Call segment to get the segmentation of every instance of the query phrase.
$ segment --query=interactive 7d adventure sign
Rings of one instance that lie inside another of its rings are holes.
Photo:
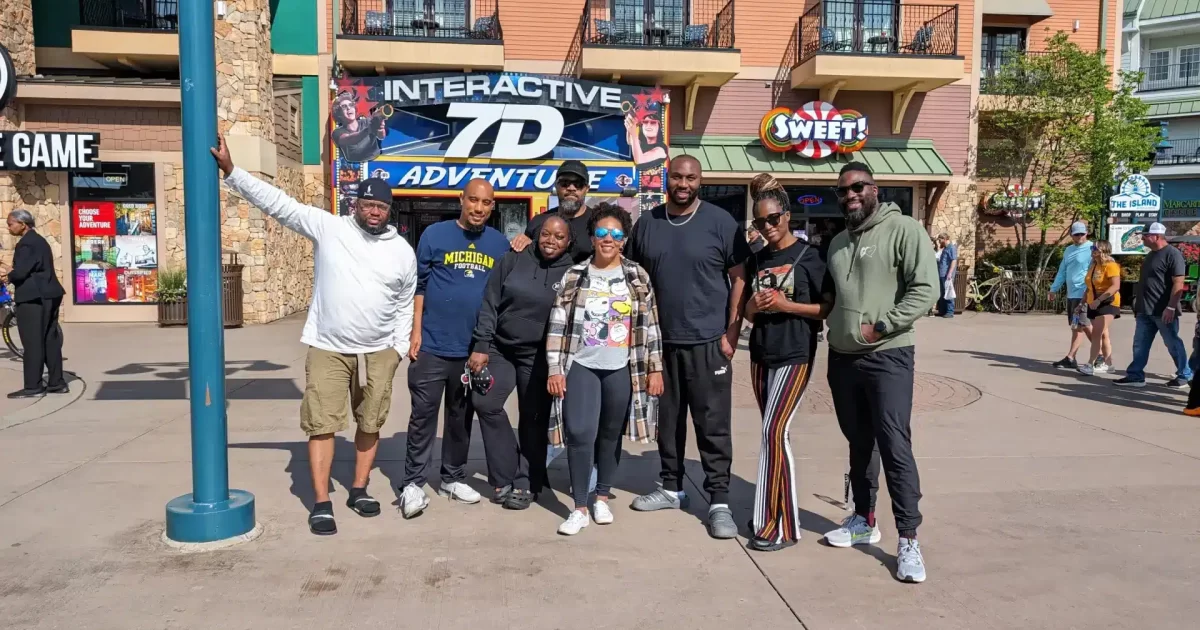
[[[22,131],[0,131],[0,171],[93,171],[101,168],[98,157],[99,133],[34,132]],[[9,51],[0,44],[0,113],[15,99],[17,85],[14,68]]]

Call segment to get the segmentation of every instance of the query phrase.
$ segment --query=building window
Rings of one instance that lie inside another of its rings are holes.
[[[104,163],[98,173],[70,174],[72,265],[72,279],[75,287],[73,303],[83,305],[126,303],[157,303],[158,269],[155,164]]]
[[[1183,79],[1187,79],[1200,77],[1200,46],[1193,46],[1179,49],[1179,78]]]
[[[1171,50],[1157,50],[1150,52],[1147,58],[1148,62],[1145,69],[1145,78],[1149,81],[1164,81],[1170,79],[1170,70]]]

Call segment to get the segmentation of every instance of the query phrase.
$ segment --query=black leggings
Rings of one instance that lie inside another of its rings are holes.
[[[576,363],[568,371],[564,404],[564,420],[568,457],[575,507],[582,508],[588,506],[589,482],[594,464],[598,470],[596,492],[598,496],[608,494],[620,460],[622,433],[626,425],[632,391],[629,367],[613,370],[593,370]]]
[[[547,483],[545,471],[550,403],[550,398],[545,386],[548,372],[544,352],[539,352],[536,356],[518,355],[493,346],[489,354],[488,368],[494,379],[493,387],[485,397],[473,393],[472,398],[478,417],[485,450],[489,484],[498,489],[510,484],[515,488],[539,493]],[[504,407],[507,400],[515,388],[517,393],[519,414],[517,435],[514,439],[509,417]]]

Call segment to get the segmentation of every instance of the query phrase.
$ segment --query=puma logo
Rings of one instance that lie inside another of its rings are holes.
[[[726,374],[728,369],[728,366],[723,366],[718,369],[719,370],[714,371],[714,375],[720,376]]]

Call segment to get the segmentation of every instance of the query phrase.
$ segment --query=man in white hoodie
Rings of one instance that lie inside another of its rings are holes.
[[[328,489],[334,450],[334,434],[348,427],[347,408],[351,407],[357,425],[355,478],[346,505],[364,518],[380,514],[380,504],[365,492],[377,450],[379,430],[386,421],[390,407],[393,379],[402,357],[408,353],[413,320],[413,300],[417,282],[416,257],[411,247],[388,222],[392,193],[386,181],[372,178],[360,183],[354,216],[339,217],[327,211],[299,203],[276,188],[234,166],[223,137],[213,153],[229,187],[284,226],[314,242],[315,277],[313,295],[301,341],[309,346],[306,362],[306,385],[301,408],[301,427],[309,437],[308,449],[315,501],[309,520],[310,531],[321,536],[337,533]],[[358,361],[365,361],[367,380],[365,387],[358,383]]]

